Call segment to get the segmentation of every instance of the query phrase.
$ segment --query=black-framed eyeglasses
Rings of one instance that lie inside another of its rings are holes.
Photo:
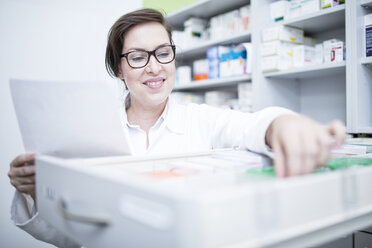
[[[172,62],[175,58],[175,45],[164,45],[152,51],[141,50],[137,50],[126,53],[120,55],[120,58],[125,57],[130,67],[137,69],[145,67],[148,63],[151,55],[155,55],[154,56],[158,62],[162,64],[166,64]]]

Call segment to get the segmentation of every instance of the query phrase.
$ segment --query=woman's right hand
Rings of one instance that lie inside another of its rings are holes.
[[[21,154],[14,159],[10,164],[10,169],[8,173],[8,177],[10,178],[10,182],[19,192],[29,194],[34,200],[36,203],[35,182],[35,168],[34,164],[35,160],[35,154]]]

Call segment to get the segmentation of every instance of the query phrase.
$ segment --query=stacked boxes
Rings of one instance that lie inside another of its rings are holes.
[[[284,26],[277,26],[263,30],[263,40],[265,42],[261,44],[261,70],[264,72],[290,69],[316,65],[324,63],[342,62],[345,58],[345,46],[344,42],[336,39],[327,40],[320,44],[315,45],[315,40],[310,37],[300,37],[300,34],[304,34],[302,30]],[[371,34],[371,55],[372,53],[372,32]],[[268,41],[274,39],[274,41]]]
[[[243,46],[238,46],[233,49],[230,49],[229,52],[223,53],[220,60],[219,70],[221,79],[223,77],[228,77],[240,75],[243,75],[247,73],[246,68],[247,55],[247,51],[245,47]]]
[[[216,47],[209,48],[207,51],[207,56],[209,68],[208,77],[210,79],[220,78],[220,63],[222,55],[223,54],[227,53],[230,51],[230,47],[228,46],[214,46]]]
[[[250,29],[250,6],[246,5],[238,9],[222,14],[215,16],[210,19],[210,26],[209,31],[211,40],[221,39],[229,35],[235,35]]]
[[[303,44],[303,39],[304,33],[302,29],[295,28],[287,26],[281,25],[267,28],[262,31],[262,39],[263,43],[261,45],[261,67],[262,71],[267,71],[284,70],[289,69],[293,67],[293,47],[297,44]]]
[[[205,94],[205,103],[212,106],[221,107],[234,108],[234,107],[237,97],[235,92],[227,91],[217,90],[215,91],[207,91]],[[234,101],[232,101],[230,100],[234,99]]]

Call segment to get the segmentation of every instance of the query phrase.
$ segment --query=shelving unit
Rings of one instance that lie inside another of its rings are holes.
[[[222,0],[201,0],[168,15],[166,19],[177,29],[181,29],[185,20],[192,16],[207,18],[236,9],[247,4],[251,4],[251,32],[226,38],[222,40],[202,42],[196,46],[177,50],[179,61],[190,61],[195,58],[205,57],[206,50],[212,46],[224,44],[245,42],[252,41],[253,61],[252,75],[236,78],[209,80],[176,86],[175,91],[203,91],[220,87],[235,88],[238,82],[252,81],[253,91],[253,107],[255,111],[270,106],[283,106],[309,116],[323,123],[336,119],[340,119],[346,123],[348,132],[354,134],[372,134],[372,58],[366,58],[364,48],[364,15],[372,12],[372,0],[347,1],[344,5],[329,8],[278,23],[272,23],[269,19],[269,5],[273,0],[234,0],[230,1]],[[260,70],[260,56],[261,30],[267,27],[282,24],[304,29],[306,35],[315,38],[317,44],[325,40],[334,38],[344,41],[346,45],[346,61],[334,64],[325,64],[303,68],[299,68],[286,71],[270,72],[265,73]]]
[[[197,90],[204,89],[217,88],[224,87],[235,86],[239,83],[252,81],[251,80],[251,76],[249,75],[242,75],[244,76],[239,76],[226,78],[212,79],[208,80],[192,81],[191,83],[182,85],[176,85],[174,89],[174,90],[178,91],[183,90]]]
[[[365,7],[372,8],[372,0],[361,0],[361,6]]]
[[[209,18],[216,15],[241,7],[241,6],[249,4],[250,0],[228,0],[230,1],[222,0],[200,0],[178,10],[168,14],[166,18],[171,25],[175,29],[182,29],[183,27],[184,21],[190,17],[195,16],[202,18]]]
[[[372,57],[365,57],[361,59],[361,64],[366,65],[372,65]]]
[[[177,50],[177,58],[179,58],[185,60],[193,59],[197,58],[201,56],[205,56],[207,49],[214,46],[219,45],[235,44],[245,42],[249,42],[251,38],[251,32],[247,31],[230,37],[227,37],[222,39],[214,40],[210,40],[202,42],[200,44],[182,49],[182,48]]]
[[[345,17],[345,5],[340,5],[333,8],[329,8],[318,11],[319,12],[310,13],[300,17],[280,22],[280,24],[297,27],[306,30],[307,33],[318,33],[326,31],[331,29],[344,27]]]
[[[313,78],[315,73],[317,77],[323,77],[339,73],[345,72],[345,69],[346,63],[344,60],[343,62],[337,63],[331,63],[300,68],[293,69],[282,71],[270,72],[264,73],[264,76],[268,78],[272,77],[273,78],[281,78],[296,79],[300,79]]]
[[[181,9],[171,13],[166,16],[167,20],[175,30],[182,30],[184,22],[191,17],[198,17],[206,19],[209,19],[214,16],[233,10],[237,9],[250,3],[250,1],[244,0],[200,0]],[[176,63],[179,65],[187,65],[191,66],[194,60],[206,58],[206,53],[209,48],[219,45],[226,45],[237,44],[251,41],[251,31],[246,31],[238,34],[227,36],[221,39],[202,41],[198,44],[187,47],[181,47],[176,44],[177,48]],[[196,81],[185,84],[175,86],[174,91],[182,91],[205,92],[209,90],[213,90],[217,88],[231,91],[237,91],[237,86],[239,83],[251,81],[251,75],[243,75],[231,77]]]

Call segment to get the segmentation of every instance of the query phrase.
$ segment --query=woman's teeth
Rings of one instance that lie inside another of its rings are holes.
[[[157,86],[161,84],[162,83],[162,79],[161,81],[155,82],[150,82],[146,83],[147,85],[152,86]]]

